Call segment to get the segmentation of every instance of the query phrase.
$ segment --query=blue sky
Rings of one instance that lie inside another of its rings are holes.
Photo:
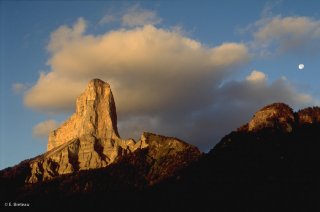
[[[75,98],[84,88],[86,83],[90,78],[99,77],[110,83],[114,93],[118,110],[120,134],[124,137],[138,138],[142,131],[149,131],[178,137],[199,146],[204,152],[213,147],[225,133],[229,132],[250,119],[255,110],[266,104],[281,100],[289,104],[295,109],[318,104],[320,97],[319,87],[320,47],[320,1],[237,1],[233,0],[219,1],[177,1],[6,1],[0,1],[1,13],[0,33],[1,83],[1,145],[0,168],[11,166],[25,159],[41,154],[46,150],[47,138],[47,131],[56,127],[73,112]],[[306,66],[302,71],[297,68],[300,62]]]

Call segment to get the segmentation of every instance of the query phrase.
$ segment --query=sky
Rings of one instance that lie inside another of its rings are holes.
[[[110,84],[115,98],[118,116],[118,129],[121,137],[138,139],[143,131],[177,137],[197,146],[203,151],[208,151],[225,135],[249,121],[255,112],[265,105],[277,102],[287,103],[295,110],[306,107],[319,105],[320,95],[319,71],[320,63],[320,2],[316,0],[304,1],[257,1],[251,0],[197,1],[193,0],[155,1],[2,1],[0,3],[0,64],[1,81],[0,169],[17,164],[21,161],[41,154],[46,151],[48,133],[56,128],[74,112],[76,98],[84,89],[90,79],[99,78]],[[298,64],[305,64],[303,69],[298,68]]]

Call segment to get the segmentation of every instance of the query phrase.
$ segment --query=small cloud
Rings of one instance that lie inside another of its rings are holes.
[[[140,7],[136,5],[128,9],[126,13],[122,17],[122,25],[131,27],[149,25],[154,25],[158,24],[163,20],[157,16],[156,12],[140,8]]]
[[[25,83],[15,83],[12,85],[12,89],[15,94],[19,94],[24,92],[28,89],[30,85]]]
[[[299,94],[301,95],[297,95],[295,101],[302,102],[312,102],[312,101],[316,102],[316,100],[313,100],[312,96],[307,94]]]
[[[102,17],[98,23],[100,25],[108,24],[113,23],[117,21],[117,17],[114,15],[110,14],[106,14],[106,15]]]
[[[254,82],[264,82],[267,78],[266,74],[263,73],[263,72],[255,70],[253,70],[250,75],[246,77],[246,80]]]
[[[287,77],[285,76],[281,76],[281,78],[280,79],[284,81],[288,80],[287,79]]]
[[[54,120],[50,119],[39,123],[33,128],[33,136],[39,138],[47,138],[50,132],[58,127],[58,123]]]
[[[244,30],[253,30],[253,36],[252,47],[256,49],[262,53],[262,55],[269,55],[273,52],[282,53],[290,52],[294,52],[298,53],[305,52],[314,54],[315,53],[320,52],[320,20],[313,19],[309,17],[299,16],[290,16],[286,17],[276,16],[274,17],[264,17],[253,24],[251,24]]]
[[[270,2],[266,2],[266,4],[265,4],[261,13],[261,16],[264,17],[270,17],[274,15],[274,11],[279,8],[280,5],[281,7],[282,1],[283,0],[278,0]]]

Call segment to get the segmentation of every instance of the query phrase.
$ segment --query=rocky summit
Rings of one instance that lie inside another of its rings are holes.
[[[256,132],[265,129],[280,130],[284,132],[292,132],[293,128],[299,125],[312,124],[320,123],[320,107],[311,107],[300,110],[298,112],[294,112],[292,108],[286,104],[282,103],[274,103],[264,107],[255,113],[252,119],[246,124],[238,129],[240,131],[247,131]]]
[[[118,140],[119,136],[117,126],[117,114],[114,100],[110,85],[98,79],[95,79],[90,81],[85,91],[77,98],[76,105],[76,112],[57,129],[50,133],[48,145],[48,151],[69,141],[86,135],[90,135],[102,140]]]
[[[292,126],[294,122],[294,115],[293,111],[288,105],[281,103],[275,103],[264,107],[256,113],[251,121],[249,122],[248,126],[248,130],[251,131],[255,131],[259,130],[263,128],[279,128],[283,130],[288,132],[292,131]]]
[[[125,140],[120,138],[117,127],[117,118],[116,107],[110,85],[98,79],[95,79],[90,81],[85,90],[77,99],[76,104],[76,112],[57,129],[50,133],[48,144],[48,151],[44,154],[34,158],[28,161],[30,172],[25,181],[29,183],[34,183],[51,179],[64,174],[68,174],[80,171],[105,167],[134,152],[139,149],[143,149],[148,148],[148,153],[153,163],[162,166],[158,169],[164,170],[171,162],[177,161],[173,158],[166,164],[153,162],[159,160],[166,160],[172,154],[183,154],[187,151],[192,155],[184,161],[180,161],[183,166],[197,159],[201,154],[197,148],[175,138],[168,137],[147,133],[143,133],[140,140],[136,141],[132,139]],[[175,168],[168,173],[168,176],[173,174],[176,170],[183,167],[176,164]],[[149,179],[156,183],[159,179],[155,179],[151,174],[157,171],[149,172]],[[167,177],[162,175],[161,179]]]

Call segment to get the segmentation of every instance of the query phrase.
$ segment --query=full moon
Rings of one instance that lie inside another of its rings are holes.
[[[304,69],[304,64],[299,64],[298,67],[300,70]]]

